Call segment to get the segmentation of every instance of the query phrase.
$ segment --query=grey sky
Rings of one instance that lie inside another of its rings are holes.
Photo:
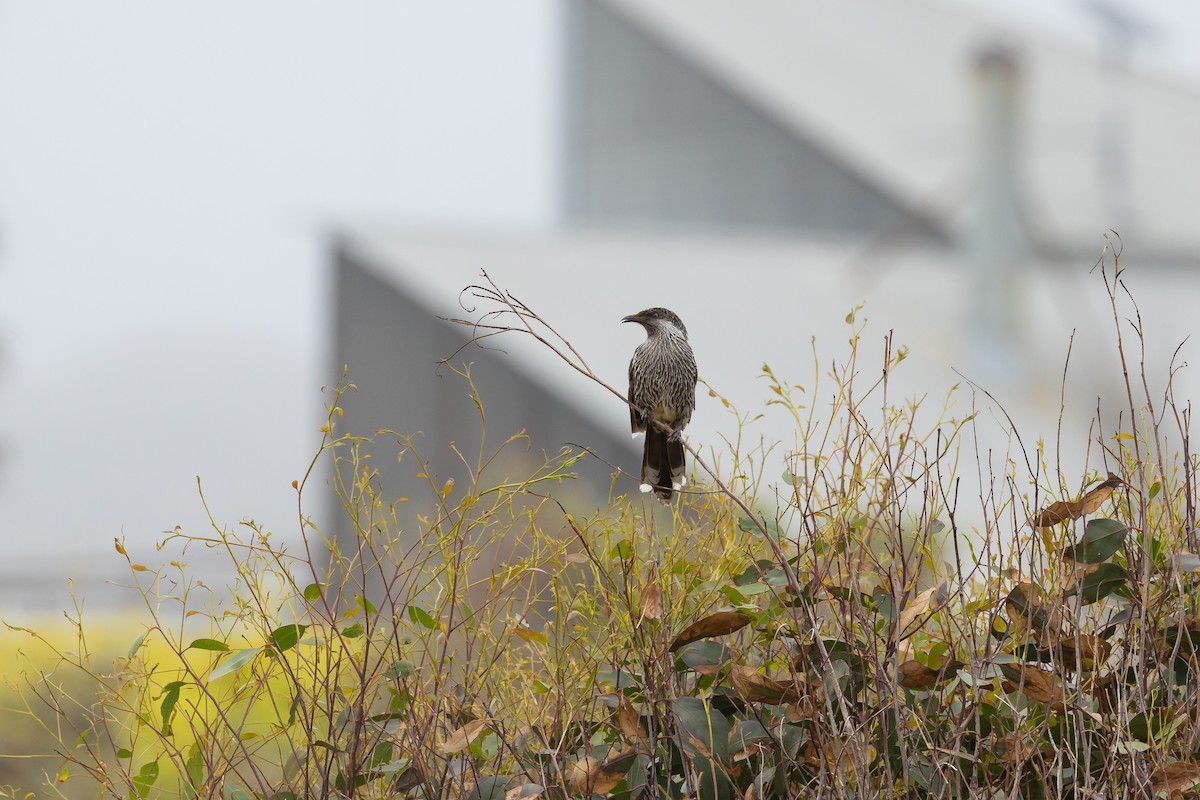
[[[324,315],[322,234],[336,218],[376,217],[528,224],[545,220],[551,201],[552,6],[544,0],[500,4],[351,2],[331,5],[272,0],[215,13],[210,3],[4,3],[0,9],[0,197],[0,442],[0,522],[6,553],[37,570],[51,552],[86,567],[112,561],[111,539],[123,532],[145,552],[158,533],[179,523],[195,531],[204,521],[193,478],[202,475],[215,513],[229,523],[252,515],[283,534],[295,530],[290,484],[318,444]]]

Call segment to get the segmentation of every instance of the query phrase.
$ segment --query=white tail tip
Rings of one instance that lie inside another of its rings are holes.
[[[650,484],[646,483],[641,483],[639,488],[642,493],[649,493],[653,488]]]

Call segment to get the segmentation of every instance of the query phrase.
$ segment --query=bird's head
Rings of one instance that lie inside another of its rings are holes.
[[[653,307],[622,318],[622,322],[635,322],[641,324],[645,329],[648,335],[652,335],[665,332],[676,332],[686,340],[687,332],[682,320],[674,313],[667,309],[659,307]]]

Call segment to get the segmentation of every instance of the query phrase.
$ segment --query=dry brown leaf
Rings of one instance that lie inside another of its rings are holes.
[[[723,663],[715,663],[711,664],[700,664],[691,668],[698,674],[708,676],[716,675],[720,671],[723,666]]]
[[[1081,669],[1086,670],[1094,669],[1105,661],[1109,654],[1111,647],[1107,641],[1098,635],[1080,635],[1077,641],[1075,636],[1067,635],[1061,637],[1058,643],[1059,654],[1062,665],[1069,669],[1074,670],[1077,663]]]
[[[781,704],[799,701],[800,695],[793,683],[777,681],[760,673],[752,667],[734,664],[731,671],[731,676],[734,687],[745,700],[752,702],[762,702],[770,704]]]
[[[787,704],[784,708],[784,715],[789,722],[796,723],[818,719],[824,711],[817,703],[812,696],[805,696],[796,702]]]
[[[898,668],[900,686],[911,689],[922,689],[932,687],[938,683],[954,677],[963,663],[956,661],[949,661],[939,669],[934,669],[927,666],[914,659],[900,664]]]
[[[1048,527],[1067,520],[1071,520],[1095,512],[1113,493],[1116,487],[1128,484],[1111,471],[1106,480],[1091,489],[1076,501],[1058,501],[1043,509],[1034,517],[1033,523],[1035,527]]]
[[[1009,693],[1020,691],[1032,700],[1048,704],[1052,710],[1061,712],[1065,710],[1064,694],[1051,675],[1045,671],[1026,665],[1015,667],[1001,664],[1001,669],[1007,678],[1003,684],[1003,690]]]
[[[856,761],[852,747],[837,741],[829,741],[818,750],[814,742],[810,739],[801,747],[800,754],[804,761],[813,767],[820,767],[823,760],[824,766],[832,772],[852,771]]]
[[[438,744],[437,749],[441,755],[450,755],[466,750],[479,732],[489,721],[485,718],[480,718],[472,721],[449,734],[445,740]]]
[[[731,752],[730,757],[734,765],[735,770],[740,769],[740,763],[747,761],[751,758],[762,754],[769,751],[769,747],[768,743],[759,741],[747,744],[745,748],[735,752]]]
[[[713,756],[707,745],[703,741],[691,734],[687,734],[687,741],[696,751],[700,756],[711,761]]]
[[[673,652],[683,646],[697,640],[723,635],[734,632],[749,624],[751,618],[742,612],[732,611],[724,611],[712,614],[688,626],[676,636],[669,649]]]
[[[663,612],[663,596],[657,574],[653,574],[642,590],[639,599],[639,607],[644,618],[661,620]]]
[[[1005,609],[1019,634],[1041,636],[1044,632],[1049,640],[1056,641],[1061,638],[1061,631],[1063,614],[1061,604],[1054,600],[1039,599],[1036,588],[1029,581],[1021,581],[1011,590],[1005,601]]]
[[[1164,765],[1156,769],[1151,775],[1152,789],[1155,795],[1165,791],[1173,797],[1178,793],[1182,796],[1183,793],[1200,787],[1200,761],[1190,760],[1188,761],[1179,761]]]
[[[568,769],[568,780],[570,787],[575,793],[587,795],[606,794],[614,788],[626,776],[624,771],[608,771],[598,759],[589,755],[571,764]]]
[[[642,723],[639,715],[628,698],[622,695],[619,700],[618,711],[618,721],[624,735],[633,742],[644,742],[648,740],[648,735]]]
[[[946,602],[948,591],[948,581],[943,582],[918,594],[906,605],[899,618],[899,628],[902,639],[910,636],[917,632],[921,626],[912,624],[924,615],[931,614],[940,608]]]
[[[821,767],[821,755],[817,748],[815,743],[810,739],[804,743],[801,749],[800,754],[803,759],[810,767],[817,768]]]
[[[1002,760],[1011,763],[1017,763],[1027,760],[1035,751],[1033,747],[1015,735],[1011,735],[995,742],[994,751]]]

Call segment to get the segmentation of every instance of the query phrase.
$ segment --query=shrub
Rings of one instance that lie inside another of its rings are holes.
[[[33,672],[28,687],[60,715],[63,770],[84,775],[113,796],[532,798],[536,796],[699,797],[1183,797],[1200,791],[1198,684],[1196,461],[1188,448],[1188,408],[1151,395],[1143,364],[1129,364],[1120,324],[1124,299],[1119,262],[1105,276],[1125,372],[1135,376],[1115,428],[1096,437],[1102,470],[1072,478],[1047,468],[1042,450],[982,481],[978,510],[961,508],[957,452],[979,420],[945,411],[926,420],[917,403],[892,403],[887,385],[906,354],[886,339],[882,364],[859,368],[862,322],[851,314],[851,355],[833,369],[832,404],[817,404],[818,381],[802,390],[764,366],[771,409],[793,420],[793,447],[689,451],[704,479],[664,516],[641,500],[618,496],[590,515],[562,507],[554,491],[583,453],[561,452],[516,482],[477,467],[467,485],[451,486],[428,471],[420,497],[386,498],[359,438],[338,432],[340,388],[332,400],[320,456],[334,461],[334,487],[354,535],[334,542],[301,516],[302,546],[295,553],[258,527],[168,536],[167,547],[222,547],[239,580],[226,595],[188,579],[181,561],[153,569],[128,561],[146,600],[147,630],[110,670],[83,649],[58,652],[59,668],[89,676],[100,695],[82,722],[65,714],[69,699]],[[485,307],[476,334],[532,335],[587,379],[598,380],[571,347],[529,308],[488,282],[474,291]],[[778,502],[767,496],[765,465],[778,454],[784,465]],[[1043,499],[1049,477],[1081,486],[1077,495]],[[399,437],[399,456],[424,462],[413,438]],[[482,465],[523,444],[517,435],[490,452]]]

